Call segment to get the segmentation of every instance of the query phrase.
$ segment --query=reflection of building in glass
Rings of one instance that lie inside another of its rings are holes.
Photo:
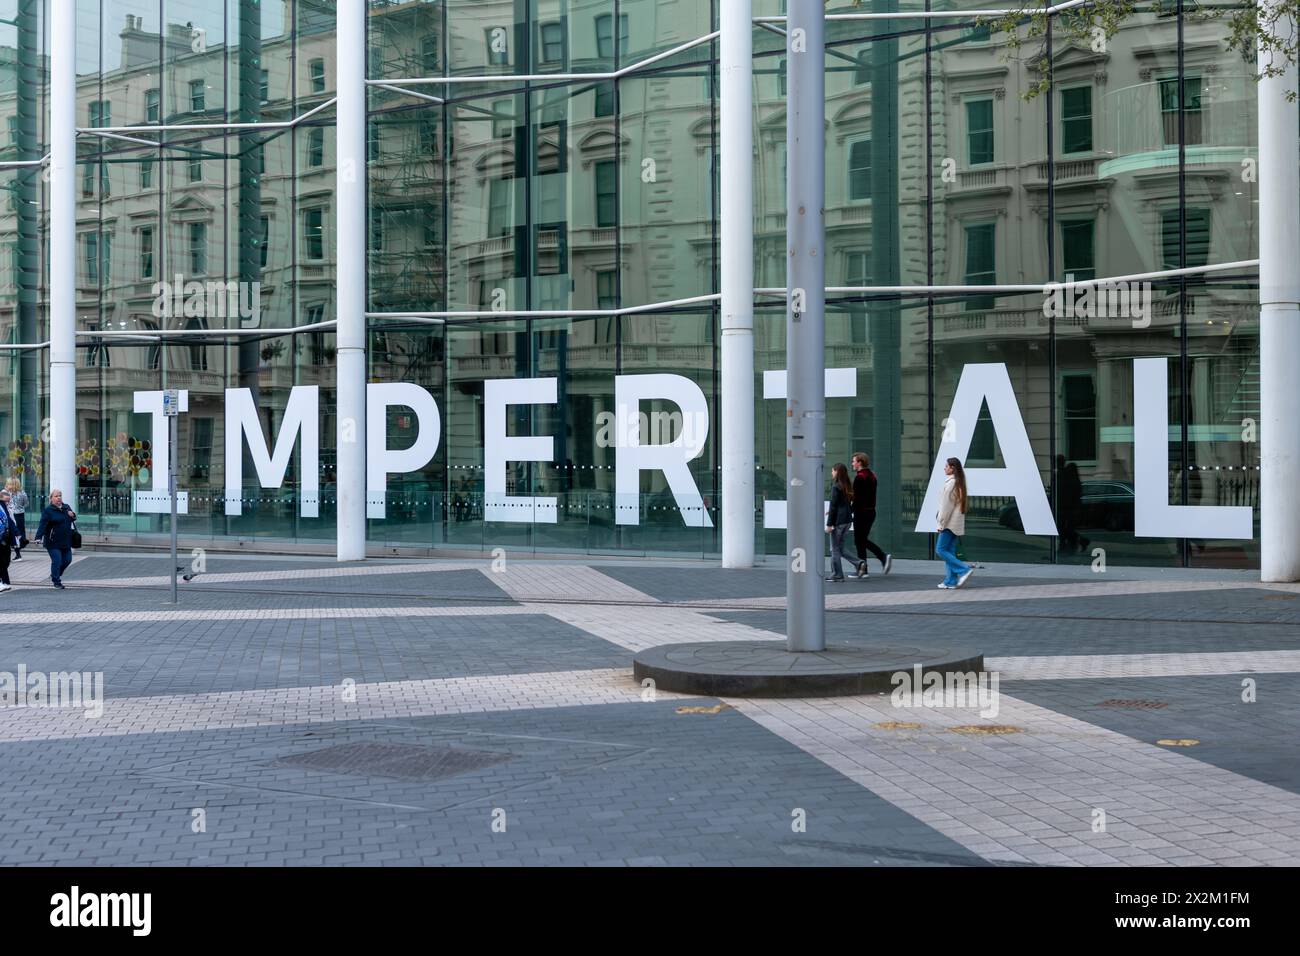
[[[838,21],[827,28],[827,283],[833,287],[918,287],[915,293],[834,292],[828,295],[827,367],[856,369],[856,396],[828,401],[828,462],[868,450],[881,476],[882,535],[898,554],[925,554],[926,538],[910,532],[960,370],[967,363],[1006,363],[1049,491],[1057,453],[1078,464],[1087,489],[1122,497],[1132,481],[1132,358],[1170,357],[1171,501],[1255,504],[1257,453],[1242,424],[1258,417],[1257,295],[1253,267],[1152,280],[1150,316],[1044,315],[1042,292],[925,293],[925,286],[1028,286],[1220,265],[1255,258],[1253,68],[1225,50],[1223,24],[1165,16],[1137,13],[1103,53],[1059,39],[1051,52],[1055,87],[1028,102],[1021,96],[1039,76],[1035,47],[1009,59],[1005,43],[958,21]],[[390,477],[390,518],[369,527],[375,543],[485,547],[498,539],[543,548],[713,553],[717,530],[685,529],[660,476],[645,476],[646,511],[638,528],[615,529],[610,511],[614,455],[599,439],[599,417],[612,411],[614,375],[669,371],[694,380],[709,398],[715,435],[690,469],[703,498],[717,506],[719,409],[716,302],[694,303],[617,316],[615,310],[705,296],[718,291],[717,41],[698,44],[616,79],[572,77],[626,68],[711,32],[709,5],[665,0],[371,2],[366,46],[371,87],[366,185],[368,294],[370,318],[370,380],[418,382],[439,400],[443,431],[437,456],[418,473]],[[78,135],[77,329],[144,335],[78,339],[77,444],[99,470],[82,474],[81,505],[107,535],[159,532],[159,518],[133,514],[131,495],[145,479],[103,465],[110,446],[148,438],[149,418],[134,412],[133,393],[167,386],[190,390],[190,412],[181,419],[180,480],[192,498],[185,534],[331,540],[335,337],[330,327],[261,335],[335,319],[335,40],[332,4],[105,3],[87,8],[105,27],[79,30],[78,124],[88,128],[171,126],[170,130]],[[265,434],[275,436],[292,386],[321,386],[322,518],[296,518],[296,456],[284,487],[267,492],[246,481],[244,516],[222,514],[225,388],[254,388]],[[555,463],[511,465],[509,491],[564,496],[562,519],[552,528],[487,527],[474,516],[482,486],[484,379],[557,376],[559,402],[512,411],[511,432],[556,435]],[[11,345],[47,340],[46,187],[37,168],[7,166],[0,218],[0,334]],[[755,26],[755,281],[762,289],[784,285],[784,38]],[[44,86],[26,79],[48,68],[20,3],[18,31],[0,49],[1,162],[38,159],[48,147]],[[784,472],[783,403],[762,398],[761,372],[785,367],[781,298],[761,295],[755,317],[758,495],[780,499]],[[6,351],[0,433],[6,445],[39,434],[48,403],[47,351]],[[157,316],[155,283],[194,280],[261,284],[258,320],[208,314]],[[977,502],[970,544],[988,558],[1046,560],[1050,544],[1003,523],[1006,502]],[[1121,519],[1108,544],[1112,560],[1179,562],[1178,543],[1134,538]],[[1191,561],[1253,563],[1255,544],[1194,544]],[[975,465],[1000,463],[993,430],[981,423],[968,459]],[[388,425],[392,448],[414,441],[413,417],[393,408]],[[260,334],[149,340],[155,331],[243,329]],[[436,84],[402,82],[429,77],[510,78]],[[755,15],[780,14],[776,0],[755,0]]]

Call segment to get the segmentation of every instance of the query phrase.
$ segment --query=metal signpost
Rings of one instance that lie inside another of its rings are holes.
[[[170,604],[178,604],[177,579],[177,494],[176,461],[178,450],[178,389],[165,389],[163,393],[163,414],[167,418],[169,431],[168,478],[168,491],[170,502],[170,555],[171,559]]]

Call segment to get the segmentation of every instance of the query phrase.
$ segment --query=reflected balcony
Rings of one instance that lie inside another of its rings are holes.
[[[1176,80],[1160,79],[1106,93],[1102,101],[1102,113],[1108,126],[1107,142],[1111,145],[1110,158],[1101,163],[1097,174],[1103,178],[1162,170],[1176,171],[1179,163],[1180,132]],[[1183,125],[1187,169],[1210,167],[1241,169],[1243,160],[1256,157],[1255,122],[1256,83],[1251,76],[1214,74],[1185,78]]]

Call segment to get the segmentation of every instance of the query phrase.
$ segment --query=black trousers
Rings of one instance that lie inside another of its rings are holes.
[[[11,583],[8,572],[11,558],[11,540],[8,535],[2,540],[0,540],[0,582],[7,585]]]
[[[884,565],[886,555],[880,547],[870,540],[869,534],[876,517],[876,510],[871,510],[854,515],[854,535],[859,561],[865,560],[868,550]]]

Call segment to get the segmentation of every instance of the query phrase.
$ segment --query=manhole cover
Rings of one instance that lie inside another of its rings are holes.
[[[325,772],[363,776],[376,776],[406,779],[436,780],[510,761],[515,755],[436,746],[358,742],[337,745],[280,758],[273,761],[273,765]]]
[[[1100,706],[1136,709],[1162,709],[1168,706],[1168,702],[1153,700],[1131,699],[1109,699],[1101,702]]]

